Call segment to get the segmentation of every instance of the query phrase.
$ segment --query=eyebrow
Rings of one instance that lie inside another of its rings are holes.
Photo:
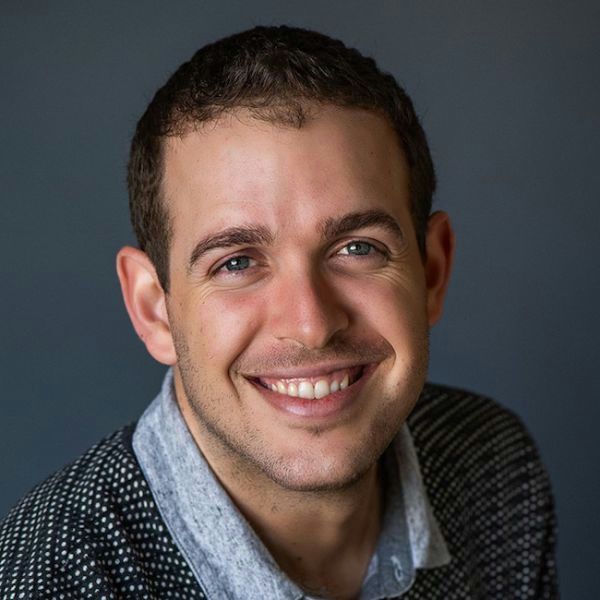
[[[402,229],[396,219],[386,212],[382,210],[375,209],[359,212],[353,212],[338,218],[328,218],[319,226],[323,239],[329,239],[334,238],[362,228],[377,226],[385,229],[400,239],[400,241],[404,241],[404,234]]]
[[[268,245],[273,243],[274,237],[272,233],[264,226],[237,226],[228,228],[217,233],[209,235],[199,241],[195,246],[190,256],[188,265],[188,269],[191,270],[201,257],[211,250],[219,248],[224,248],[242,245]]]
[[[225,248],[246,245],[269,245],[273,243],[275,236],[266,226],[248,225],[231,227],[214,234],[210,234],[197,242],[189,258],[188,268],[190,272],[203,255],[214,249]],[[380,210],[370,210],[358,212],[352,212],[337,218],[330,217],[318,224],[317,229],[325,241],[362,228],[377,226],[387,230],[403,241],[404,237],[403,231],[397,221],[387,212]]]

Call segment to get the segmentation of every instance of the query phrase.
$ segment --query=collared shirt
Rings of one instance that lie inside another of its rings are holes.
[[[135,425],[121,428],[31,490],[0,523],[0,598],[48,598],[75,597],[85,600],[113,598],[204,600],[217,598],[270,599],[296,593],[236,511],[214,481],[197,482],[203,468],[194,444],[170,443],[179,426],[160,408],[155,408],[148,427],[146,463],[160,470],[152,491],[132,447]],[[413,584],[401,598],[458,600],[530,598],[555,600],[559,597],[555,561],[556,520],[550,483],[535,446],[519,419],[487,398],[445,386],[426,384],[408,420],[410,439],[417,450],[424,483],[453,560],[438,568],[417,568]],[[401,593],[402,585],[395,584],[386,591],[387,580],[404,579],[406,555],[395,549],[394,540],[407,540],[413,568],[436,564],[436,535],[423,518],[424,495],[415,494],[410,482],[409,455],[397,440],[382,459],[380,473],[385,474],[397,455],[396,479],[404,507],[398,521],[393,501],[383,510],[381,536],[363,590],[363,598],[377,595]],[[397,491],[381,477],[388,496],[395,499]],[[160,498],[160,510],[152,494]],[[168,527],[160,511],[169,517]],[[400,521],[400,529],[389,532]]]
[[[174,393],[172,371],[168,371],[161,391],[139,420],[133,438],[133,448],[165,524],[198,581],[210,600],[250,599],[297,600],[311,598],[285,575],[218,481],[193,439],[180,412]],[[361,600],[379,600],[400,595],[409,589],[414,579],[416,569],[440,566],[448,563],[450,558],[445,542],[428,502],[409,430],[404,425],[383,457],[386,484],[384,513],[379,540],[362,585]]]

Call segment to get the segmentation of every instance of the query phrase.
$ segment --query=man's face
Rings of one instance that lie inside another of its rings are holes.
[[[300,129],[262,122],[241,113],[230,115],[166,143],[164,191],[173,220],[173,238],[170,257],[169,323],[177,352],[175,379],[178,399],[194,437],[211,462],[229,462],[247,473],[257,473],[291,490],[337,489],[355,481],[372,468],[409,413],[422,387],[428,360],[428,323],[424,270],[411,219],[407,165],[392,128],[383,118],[366,111],[324,107]]]

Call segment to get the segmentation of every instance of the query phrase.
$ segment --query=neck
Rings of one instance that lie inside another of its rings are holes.
[[[233,458],[227,449],[215,442],[210,432],[202,428],[185,403],[181,406],[183,416],[197,444],[220,482],[285,573],[308,593],[339,599],[349,599],[358,597],[367,568],[375,549],[380,530],[380,516],[382,512],[382,499],[379,468],[376,462],[360,479],[340,489],[315,492],[286,489],[259,472]]]
[[[347,489],[331,492],[291,492],[274,486],[266,496],[263,488],[250,494],[247,487],[241,490],[231,481],[221,481],[227,490],[282,569],[306,591],[319,595],[338,598],[352,598],[358,595],[369,563],[375,549],[380,529],[381,499],[378,468],[376,464],[366,475]],[[269,498],[269,503],[264,502],[265,497]]]

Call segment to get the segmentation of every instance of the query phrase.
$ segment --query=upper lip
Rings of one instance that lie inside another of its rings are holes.
[[[358,367],[363,367],[370,363],[351,361],[343,362],[325,362],[308,366],[283,367],[266,372],[256,373],[245,373],[244,376],[248,378],[258,379],[262,378],[283,379],[297,379],[315,377],[321,375],[326,375],[335,371]]]

